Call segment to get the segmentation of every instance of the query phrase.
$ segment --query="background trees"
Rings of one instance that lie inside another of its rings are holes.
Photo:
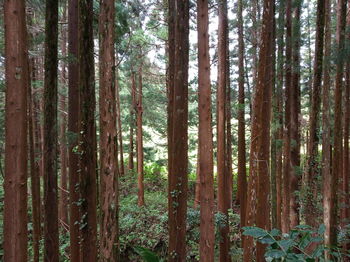
[[[305,252],[310,256],[315,249],[318,256],[346,253],[348,230],[348,134],[349,86],[346,13],[347,0],[230,1],[167,1],[149,0],[57,2],[37,0],[27,1],[27,22],[13,16],[12,7],[25,8],[18,3],[6,0],[0,35],[7,45],[0,41],[0,63],[7,66],[0,68],[0,181],[5,188],[5,209],[0,200],[0,219],[4,219],[4,245],[0,247],[0,258],[5,247],[5,260],[10,253],[26,261],[26,253],[36,261],[47,260],[93,260],[138,261],[146,248],[171,261],[219,261],[265,260],[266,252],[266,231],[276,227],[269,235],[278,238],[291,230],[303,239],[312,240],[314,235],[320,236],[320,242],[306,245]],[[21,232],[19,245],[13,245],[10,232]],[[55,240],[51,249],[39,232],[44,224],[46,240]],[[262,241],[254,245],[253,235],[261,234]],[[287,256],[294,252],[294,247],[288,247],[283,254]],[[45,210],[45,220],[40,219],[40,210]],[[21,214],[12,219],[10,215],[17,211]],[[44,4],[56,6],[46,11]],[[28,48],[26,42],[25,25],[28,31]],[[25,189],[28,177],[31,190]],[[0,199],[4,197],[1,186]]]

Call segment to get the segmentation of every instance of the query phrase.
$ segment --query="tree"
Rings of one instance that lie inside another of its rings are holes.
[[[228,28],[227,13],[227,0],[218,1],[218,15],[219,19],[218,32],[218,78],[217,101],[217,160],[218,182],[218,211],[227,217],[228,215],[228,210],[230,205],[229,200],[230,199],[229,194],[230,191],[228,187],[229,183],[225,160],[226,146],[226,134],[225,130],[226,118],[226,98],[227,76],[227,32]],[[228,222],[226,218],[226,224],[220,230],[220,254],[219,258],[220,262],[229,261],[229,240],[228,235],[229,231]]]
[[[268,165],[270,144],[269,140],[270,134],[270,116],[272,84],[271,78],[274,76],[271,73],[273,44],[274,4],[274,0],[265,0],[264,4],[261,37],[261,44],[259,52],[259,60],[257,82],[254,98],[253,106],[252,131],[251,135],[252,139],[250,151],[250,173],[248,185],[248,189],[246,223],[247,227],[256,224],[259,228],[269,229],[270,225],[269,216],[270,211],[269,206],[269,170]],[[244,261],[252,261],[253,255],[253,240],[250,236],[244,239],[244,250],[243,257]],[[265,248],[262,244],[258,244],[256,256],[257,261],[264,261],[264,256]]]
[[[79,111],[80,105],[78,77],[79,68],[78,61],[78,13],[78,0],[72,0],[68,2],[68,56],[71,57],[68,64],[68,140],[68,159],[69,181],[69,203],[70,243],[70,256],[72,261],[80,261],[80,240],[79,225],[80,217],[78,204],[80,197],[78,187],[79,189],[79,175],[78,171],[79,155],[76,151],[78,145],[79,127]]]
[[[173,107],[169,109],[172,110],[172,131],[171,140],[169,146],[171,150],[171,166],[169,172],[168,206],[169,226],[169,262],[176,261],[186,261],[186,243],[185,239],[186,233],[187,193],[188,181],[187,175],[188,169],[188,147],[187,143],[188,137],[188,71],[189,49],[189,1],[185,0],[177,2],[175,18],[175,54],[173,63],[174,67],[174,85],[169,88],[174,88],[173,93]]]
[[[116,67],[115,85],[116,89],[116,93],[117,117],[117,132],[119,143],[119,147],[120,161],[119,170],[121,177],[125,173],[124,169],[123,144],[122,127],[121,118],[120,99],[120,94],[119,89],[120,89],[118,81],[118,67]],[[117,56],[116,59],[117,61]]]
[[[239,102],[238,115],[238,202],[240,205],[240,217],[242,222],[242,226],[244,226],[246,209],[246,192],[247,188],[246,165],[246,156],[245,133],[245,106],[244,75],[244,43],[243,20],[243,1],[239,0],[238,5],[238,30],[239,64],[239,83],[238,104]]]
[[[25,13],[25,1],[7,0],[4,4],[5,44],[5,75],[6,79],[5,126],[5,175],[4,188],[5,192],[4,201],[4,261],[27,261],[27,245],[28,240],[27,229],[27,114],[26,110],[27,106],[28,70],[27,35]]]
[[[324,1],[318,1],[317,10],[317,23],[315,49],[314,71],[313,74],[312,97],[311,106],[310,120],[309,143],[308,150],[309,148],[308,156],[309,154],[308,165],[308,172],[306,178],[308,188],[313,192],[307,196],[307,201],[306,224],[315,226],[315,216],[316,212],[315,205],[315,197],[313,193],[318,186],[314,184],[318,173],[317,161],[318,151],[318,143],[319,139],[318,134],[318,126],[320,109],[321,99],[321,90],[322,72],[323,58],[324,36],[324,30],[325,18],[324,14],[325,10]]]
[[[208,2],[200,0],[197,3],[198,15],[197,13],[198,36],[198,71],[199,81],[198,85],[199,93],[199,103],[198,107],[199,119],[199,159],[200,195],[200,260],[203,261],[214,262],[214,257],[215,236],[214,233],[214,190],[213,167],[213,145],[212,138],[211,115],[211,98],[210,75],[210,66],[209,43],[208,27],[209,23],[208,18]]]
[[[57,144],[58,134],[57,107],[58,96],[57,87],[58,53],[58,0],[46,0],[45,25],[45,62],[44,66],[45,70],[44,89],[44,151],[43,149],[44,157],[43,167],[44,173],[44,261],[59,262],[59,246],[58,223],[58,197],[57,172],[58,142]]]
[[[144,173],[143,166],[143,143],[142,122],[142,116],[143,112],[142,103],[142,62],[139,68],[139,81],[138,86],[139,86],[137,94],[136,110],[137,116],[137,162],[138,184],[138,205],[142,207],[145,203],[144,202],[144,176],[143,171]]]
[[[346,14],[347,1],[343,0],[339,0],[337,7],[337,28],[336,33],[337,53],[336,76],[335,80],[334,103],[334,147],[332,163],[330,190],[329,224],[326,224],[325,244],[328,246],[336,246],[337,242],[338,208],[338,200],[337,196],[338,186],[338,181],[341,177],[342,173],[342,140],[343,136],[342,123],[342,97],[344,60],[343,55],[345,45],[345,36]]]
[[[135,74],[131,69],[131,98],[130,117],[130,125],[129,144],[129,161],[128,165],[129,171],[133,171],[134,167],[134,127],[135,123],[134,118],[135,113],[136,97],[136,89],[135,78]]]
[[[101,216],[100,253],[100,259],[103,261],[117,261],[118,249],[118,180],[119,173],[117,165],[117,147],[116,143],[117,139],[116,126],[116,108],[115,71],[114,67],[115,63],[114,40],[115,5],[113,0],[101,0],[100,5],[99,30],[100,36],[100,99],[99,103],[100,109],[100,169],[101,178],[100,182]]]
[[[80,121],[79,146],[79,152],[80,182],[79,186],[81,199],[80,200],[80,213],[81,215],[80,230],[81,261],[96,261],[97,257],[97,204],[96,165],[96,139],[95,116],[95,106],[94,65],[93,19],[93,0],[83,0],[79,2],[79,45],[78,50],[79,72]]]

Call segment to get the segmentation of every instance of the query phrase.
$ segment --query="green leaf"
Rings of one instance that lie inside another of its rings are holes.
[[[287,239],[282,240],[278,241],[279,246],[281,246],[284,250],[288,250],[289,248],[293,246],[294,242],[293,240],[289,239],[285,240]]]
[[[270,245],[276,242],[276,240],[272,237],[269,235],[264,236],[263,238],[259,239],[259,242],[263,244],[268,244]]]
[[[265,257],[270,258],[279,259],[277,258],[281,258],[286,254],[283,251],[279,250],[270,250],[265,253]]]
[[[281,231],[277,229],[276,230],[275,228],[271,230],[270,234],[275,237],[275,236],[279,236],[281,233]]]
[[[135,252],[139,254],[145,262],[159,262],[161,261],[155,253],[148,249],[138,246],[136,247],[134,247]]]
[[[268,233],[266,230],[256,227],[243,227],[243,235],[255,237],[253,238],[260,238],[264,237],[269,234]]]
[[[326,228],[324,224],[321,224],[318,229],[318,233],[319,235],[323,235],[325,232]]]

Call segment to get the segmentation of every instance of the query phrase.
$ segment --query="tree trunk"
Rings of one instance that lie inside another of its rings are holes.
[[[176,5],[175,25],[175,41],[174,80],[174,93],[172,113],[172,140],[170,144],[171,152],[171,166],[169,174],[168,202],[169,230],[169,255],[168,262],[184,262],[186,259],[186,217],[187,209],[188,171],[188,78],[189,44],[189,0],[178,1]]]
[[[286,0],[286,35],[285,39],[286,43],[285,64],[285,100],[286,98],[285,107],[285,125],[284,123],[285,131],[284,139],[283,176],[283,211],[282,231],[285,233],[288,233],[290,229],[290,209],[291,189],[290,185],[291,179],[291,105],[293,93],[292,80],[292,0]]]
[[[116,67],[115,78],[116,99],[116,107],[117,113],[116,111],[117,117],[117,134],[119,142],[119,149],[120,159],[119,172],[120,176],[123,176],[125,173],[124,167],[123,146],[122,126],[121,119],[120,100],[120,88],[118,80],[118,67]]]
[[[67,124],[66,109],[66,99],[64,94],[60,94],[60,118],[61,122],[60,125],[60,159],[61,163],[60,170],[61,172],[60,189],[59,214],[60,222],[64,228],[68,229],[68,200],[69,198],[68,193],[67,160],[67,150],[66,143],[67,145],[66,136],[66,128]],[[66,47],[67,43],[67,35],[66,30],[63,24],[61,32],[62,38],[61,47],[62,57],[66,57],[67,55]],[[64,89],[66,85],[66,62],[62,60],[61,69],[61,81]],[[64,23],[66,20],[66,4],[64,7],[62,19]]]
[[[129,145],[129,164],[128,162],[129,171],[133,171],[134,167],[134,126],[135,122],[134,119],[135,111],[136,97],[136,93],[135,76],[134,72],[131,72],[131,98],[130,117],[131,118],[130,123]]]
[[[299,1],[294,4],[293,10],[292,47],[293,51],[292,58],[292,84],[291,88],[290,131],[290,140],[291,138],[290,153],[290,227],[293,228],[299,224],[299,202],[297,196],[299,188],[299,183],[301,174],[300,169],[300,141],[299,124],[300,102],[300,41],[301,36],[300,29],[300,18],[302,1]]]
[[[4,198],[4,242],[3,246],[4,254],[4,261],[17,261],[24,262],[28,260],[27,253],[28,242],[27,225],[27,114],[26,110],[27,106],[28,68],[27,37],[25,13],[25,1],[7,0],[4,3],[5,45],[5,67],[6,87],[5,122],[5,174],[4,189],[5,193]]]
[[[225,262],[230,260],[229,253],[229,243],[228,232],[229,234],[228,219],[229,199],[228,176],[225,163],[226,145],[226,134],[225,130],[226,118],[226,93],[227,71],[227,32],[228,28],[227,15],[227,1],[223,0],[218,3],[219,20],[218,35],[218,79],[217,102],[217,161],[218,183],[218,211],[226,216],[225,223],[226,223],[220,230],[220,247],[219,262]]]
[[[80,198],[79,189],[79,168],[78,164],[79,160],[79,155],[76,151],[76,147],[78,146],[79,126],[79,115],[80,101],[79,97],[78,54],[78,0],[70,0],[68,3],[68,55],[73,58],[69,60],[68,69],[68,146],[69,194],[69,208],[70,253],[71,261],[80,261],[80,237],[79,226],[80,218],[78,202]]]
[[[101,0],[100,5],[99,30],[100,36],[100,95],[99,99],[100,115],[100,168],[101,172],[100,183],[101,214],[100,239],[100,261],[118,261],[118,192],[118,178],[119,174],[117,164],[117,154],[116,109],[115,68],[114,33],[115,9],[114,0]]]
[[[250,156],[250,173],[248,187],[247,210],[246,219],[246,225],[251,226],[255,225],[261,228],[269,230],[270,226],[269,189],[269,153],[270,145],[269,141],[270,135],[270,113],[271,103],[272,81],[271,67],[275,65],[272,64],[273,37],[274,11],[274,0],[265,0],[264,5],[263,20],[261,36],[261,44],[259,52],[259,60],[257,84],[254,97],[252,125],[252,138]],[[247,236],[244,241],[244,246],[243,261],[253,261],[253,239]],[[258,261],[264,261],[265,246],[258,243],[256,257]]]
[[[238,5],[238,11],[237,15],[238,23],[238,47],[239,49],[238,54],[239,79],[238,104],[239,104],[237,113],[238,117],[238,201],[237,201],[240,205],[240,209],[241,227],[245,226],[246,204],[247,179],[246,172],[246,156],[245,133],[245,101],[244,78],[244,49],[243,14],[243,0],[239,0]]]
[[[326,0],[324,4],[325,6],[325,35],[324,68],[323,66],[324,73],[323,77],[322,110],[322,167],[323,187],[323,223],[325,224],[326,228],[324,236],[325,238],[329,239],[330,229],[330,211],[331,189],[330,187],[332,178],[331,177],[331,146],[330,113],[330,97],[331,79],[330,75],[331,69],[331,65],[330,61],[331,57],[331,39],[332,35],[331,24],[331,0]]]
[[[208,31],[209,20],[208,15],[208,0],[199,0],[197,3],[198,15],[197,13],[198,36],[198,69],[199,81],[198,85],[199,93],[199,103],[198,107],[199,117],[199,164],[200,186],[200,257],[200,261],[207,262],[214,262],[214,257],[215,236],[214,233],[214,189],[213,166],[213,145],[212,138],[211,115],[211,97],[210,74],[209,36]]]
[[[93,19],[93,0],[83,0],[79,2],[79,81],[80,109],[80,122],[79,151],[80,156],[79,160],[80,174],[80,194],[81,198],[80,208],[81,222],[80,227],[81,261],[97,261],[97,213],[96,215],[97,201],[96,168],[96,147],[95,108],[94,64]]]
[[[320,111],[321,99],[321,88],[322,74],[323,56],[324,34],[324,28],[325,18],[324,14],[325,10],[324,5],[324,1],[318,0],[317,5],[317,21],[315,49],[315,54],[313,78],[312,95],[310,119],[309,144],[308,148],[309,150],[308,154],[309,156],[307,168],[306,183],[308,190],[313,193],[307,195],[306,204],[306,222],[308,225],[317,226],[315,216],[317,215],[316,206],[316,200],[313,192],[317,191],[316,179],[319,171],[317,162],[318,154],[318,144],[319,140],[318,133],[319,126],[318,124]]]
[[[329,208],[330,216],[329,225],[325,225],[329,230],[329,235],[325,234],[325,244],[328,246],[336,246],[337,242],[337,229],[338,223],[337,219],[338,213],[338,199],[337,195],[338,187],[338,181],[341,177],[342,173],[342,132],[342,94],[344,70],[344,59],[343,54],[345,46],[344,45],[345,36],[346,14],[347,0],[339,0],[337,7],[337,31],[336,35],[337,47],[337,57],[336,72],[334,102],[334,147],[332,169],[331,173],[330,194],[330,204]]]
[[[58,0],[46,0],[45,33],[45,60],[44,99],[44,148],[43,152],[44,160],[44,240],[44,261],[59,262],[59,246],[58,223],[58,197],[57,174],[58,162],[57,164],[58,150],[58,142],[57,144],[58,134],[57,107],[58,94],[57,89],[58,50]]]
[[[143,158],[143,142],[142,121],[142,116],[143,112],[142,103],[142,65],[141,63],[139,70],[139,85],[136,108],[137,108],[137,162],[138,184],[138,206],[142,206],[145,204],[144,199],[144,179]]]

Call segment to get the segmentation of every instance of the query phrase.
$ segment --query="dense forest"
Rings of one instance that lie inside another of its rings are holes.
[[[350,261],[350,163],[349,142],[350,120],[350,0],[36,0],[3,0],[0,9],[0,258],[4,262],[113,261],[177,262],[280,261]]]

